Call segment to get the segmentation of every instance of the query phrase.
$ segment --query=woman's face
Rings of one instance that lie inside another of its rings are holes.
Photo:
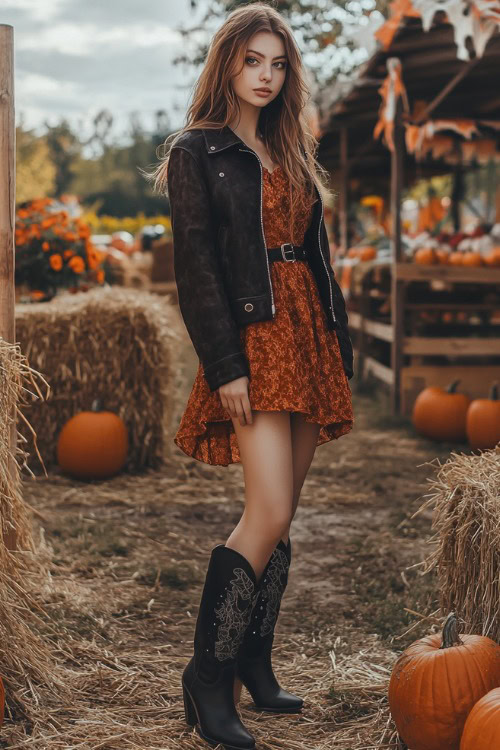
[[[287,59],[283,42],[281,36],[270,32],[258,32],[251,37],[244,51],[243,67],[240,73],[232,78],[232,83],[235,94],[242,100],[256,107],[263,107],[270,103],[277,96],[283,85],[286,74]],[[263,93],[255,90],[263,88],[268,89],[271,93]]]

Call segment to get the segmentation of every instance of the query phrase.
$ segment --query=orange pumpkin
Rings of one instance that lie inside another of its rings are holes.
[[[462,266],[463,264],[463,253],[459,251],[455,251],[450,253],[449,258],[449,264],[455,266]]]
[[[358,256],[358,252],[359,248],[357,247],[353,247],[348,250],[347,255],[348,258],[357,258]]]
[[[471,399],[466,395],[455,391],[460,380],[454,380],[446,389],[436,386],[429,386],[419,393],[413,406],[412,417],[413,423],[418,433],[433,440],[458,442],[466,440],[466,416]]]
[[[490,691],[479,700],[474,706],[469,714],[465,723],[460,745],[460,750],[493,750],[500,747],[500,688],[497,687]]]
[[[483,260],[487,265],[497,267],[495,266],[500,266],[500,246],[494,247],[483,256]]]
[[[473,448],[486,449],[494,448],[500,440],[500,401],[498,398],[498,381],[492,384],[489,398],[480,399],[476,399],[471,402],[468,409],[466,417],[466,432],[469,443]]]
[[[483,264],[482,256],[477,252],[472,251],[468,251],[463,253],[462,260],[462,264],[465,266],[471,266],[475,267],[478,266],[482,266]]]
[[[373,246],[364,246],[358,249],[358,256],[361,261],[368,261],[376,258],[377,254],[377,249]]]
[[[59,436],[57,446],[57,458],[59,465],[64,472],[71,476],[82,479],[99,479],[111,477],[119,472],[124,466],[128,452],[128,435],[126,427],[122,419],[115,413],[108,411],[101,411],[100,402],[96,399],[93,403],[90,411],[83,411],[70,418],[63,427]]]
[[[458,635],[456,616],[451,612],[444,625],[442,635],[434,634],[423,638],[410,645],[397,660],[391,675],[388,694],[391,713],[400,736],[411,750],[459,750],[462,732],[468,715],[475,703],[492,689],[500,684],[500,646],[490,638],[478,635]]]
[[[449,259],[450,253],[449,251],[442,248],[437,248],[436,251],[437,262],[442,265],[446,265],[449,264]]]
[[[436,264],[438,261],[438,257],[436,252],[434,248],[422,247],[417,250],[414,255],[414,261],[418,264],[427,265],[432,264]]]

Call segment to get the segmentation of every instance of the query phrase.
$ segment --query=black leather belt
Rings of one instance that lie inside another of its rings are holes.
[[[294,245],[291,243],[283,243],[281,246],[267,249],[269,261],[279,261],[277,260],[292,262],[299,260],[307,260],[307,251],[305,245]]]

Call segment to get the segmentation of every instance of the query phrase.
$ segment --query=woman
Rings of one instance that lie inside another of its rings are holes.
[[[352,377],[352,351],[343,296],[331,270],[317,163],[312,152],[317,144],[304,114],[308,96],[300,54],[288,25],[275,9],[261,2],[234,9],[214,36],[187,115],[187,126],[173,138],[167,157],[154,172],[156,188],[168,187],[174,244],[174,265],[181,313],[200,361],[198,371],[174,441],[187,454],[214,466],[242,462],[245,485],[245,507],[240,520],[224,544],[218,544],[211,552],[194,635],[194,654],[181,675],[186,719],[209,744],[241,749],[255,748],[254,739],[241,721],[236,706],[243,683],[260,711],[299,712],[304,700],[281,688],[272,670],[271,653],[275,626],[291,560],[290,526],[316,446],[349,432],[353,419],[348,378]]]

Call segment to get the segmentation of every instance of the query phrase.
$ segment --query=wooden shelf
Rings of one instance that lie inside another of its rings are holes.
[[[392,265],[398,281],[426,281],[439,280],[462,283],[483,283],[500,284],[500,267],[467,267],[440,265],[419,265],[415,263],[397,263]]]

